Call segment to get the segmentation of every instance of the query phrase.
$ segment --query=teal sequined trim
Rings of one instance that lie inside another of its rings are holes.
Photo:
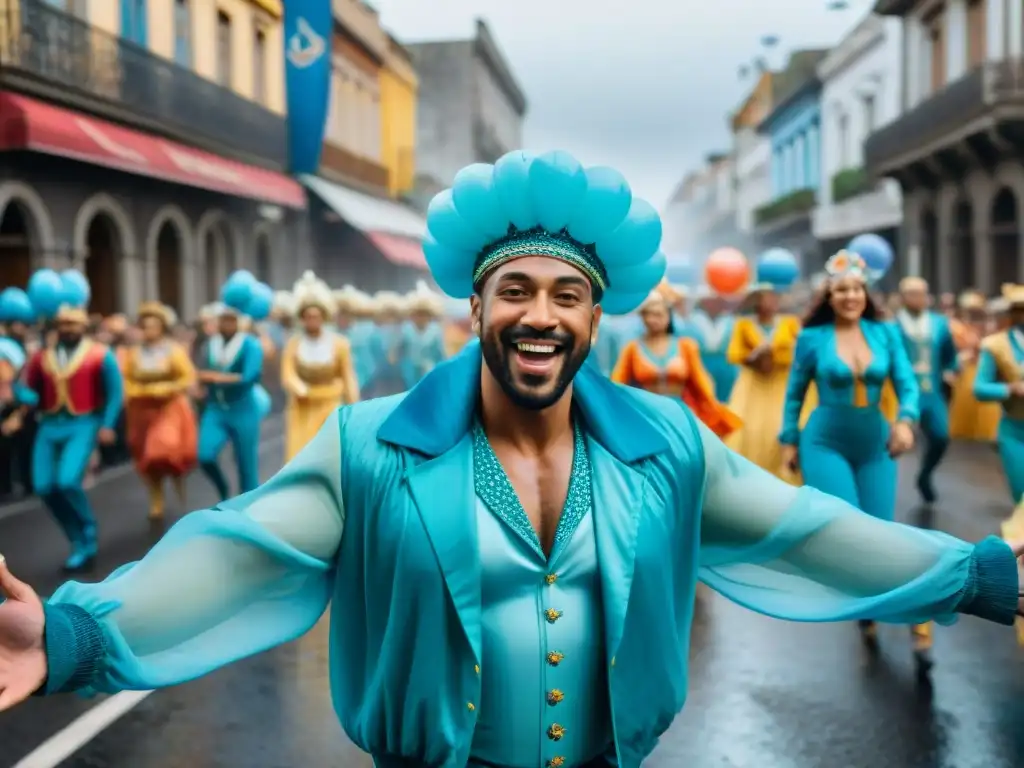
[[[542,557],[544,556],[540,541],[509,479],[494,452],[481,425],[477,423],[473,429],[474,481],[476,494],[485,504],[494,513]],[[556,532],[551,556],[551,560],[568,544],[580,523],[593,505],[592,472],[583,431],[577,422],[574,428],[574,451],[570,483],[565,502]]]
[[[571,264],[585,273],[597,289],[602,291],[608,288],[607,274],[593,246],[587,246],[575,240],[564,230],[557,233],[551,233],[538,227],[527,231],[515,231],[482,249],[473,270],[473,283],[477,282],[490,270],[510,260],[528,256],[545,256],[559,259]]]

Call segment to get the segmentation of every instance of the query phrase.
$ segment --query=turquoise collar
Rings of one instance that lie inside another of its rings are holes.
[[[478,340],[472,340],[460,354],[438,365],[407,394],[379,428],[377,436],[381,441],[432,457],[439,456],[453,448],[472,430],[478,398],[480,369],[482,358]],[[669,441],[638,401],[638,396],[611,382],[590,366],[583,365],[573,381],[575,405],[584,422],[587,434],[623,463],[634,463],[669,450]]]

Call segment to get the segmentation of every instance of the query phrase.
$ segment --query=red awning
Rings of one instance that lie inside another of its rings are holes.
[[[397,265],[427,270],[427,266],[423,251],[421,242],[409,238],[382,232],[366,232],[365,234],[372,243],[388,260]]]
[[[145,176],[297,209],[305,208],[304,189],[293,179],[282,174],[238,162],[17,94],[0,91],[0,150],[27,150],[60,156]]]

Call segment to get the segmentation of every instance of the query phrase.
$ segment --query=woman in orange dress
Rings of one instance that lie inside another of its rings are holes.
[[[610,378],[617,383],[638,387],[650,392],[680,399],[692,410],[696,417],[720,437],[725,437],[741,425],[739,418],[716,398],[714,383],[701,361],[699,345],[693,339],[676,337],[671,308],[671,299],[665,290],[654,290],[639,310],[645,331],[642,337],[627,342],[620,355]]]
[[[185,347],[172,340],[169,335],[172,325],[172,313],[159,302],[146,302],[139,307],[138,322],[142,340],[128,350],[123,361],[128,445],[137,472],[149,491],[151,520],[162,520],[164,513],[164,481],[169,478],[174,482],[180,501],[184,496],[184,478],[197,464],[197,429],[195,417],[187,393],[195,382],[195,370]]]
[[[984,294],[974,291],[968,291],[960,296],[958,303],[958,316],[950,324],[953,339],[958,351],[959,371],[953,388],[949,412],[951,438],[994,443],[1002,412],[1000,403],[982,403],[977,400],[973,391],[977,368],[981,341],[989,332],[988,326],[989,322]]]

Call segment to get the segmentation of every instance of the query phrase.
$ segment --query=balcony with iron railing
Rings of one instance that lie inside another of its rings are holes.
[[[0,5],[0,88],[19,92],[248,162],[283,169],[288,161],[285,118],[142,47],[97,28],[40,0],[1,0]]]
[[[986,63],[943,87],[890,123],[871,134],[865,142],[865,166],[874,174],[883,174],[918,160],[923,156],[969,138],[973,128],[980,134],[1003,124],[1024,121],[1024,58],[1017,57]]]

